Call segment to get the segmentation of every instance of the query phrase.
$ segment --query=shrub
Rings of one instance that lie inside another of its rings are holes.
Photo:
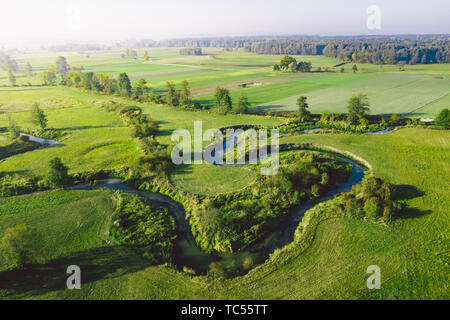
[[[143,254],[144,257],[148,259],[153,263],[158,264],[170,261],[173,249],[173,242],[176,237],[174,219],[168,213],[167,209],[149,204],[142,199],[135,195],[123,194],[119,194],[119,203],[115,212],[112,218],[112,224],[110,227],[110,236],[114,239],[128,246],[136,249]]]
[[[7,269],[13,269],[20,268],[28,264],[36,263],[40,260],[42,253],[42,239],[39,233],[35,229],[22,224],[7,229],[0,242],[1,253],[3,264]]]
[[[68,173],[68,169],[62,162],[60,158],[57,157],[49,161],[49,170],[44,180],[45,185],[51,188],[61,188],[66,187],[70,185],[72,181],[72,179]]]

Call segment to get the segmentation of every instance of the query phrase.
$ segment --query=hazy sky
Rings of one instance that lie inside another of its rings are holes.
[[[151,38],[156,39],[189,36],[209,36],[304,34],[340,35],[426,33],[450,33],[450,0],[343,0],[339,1],[329,0],[126,0],[2,0],[0,6],[0,43],[23,41],[60,40],[70,41],[87,40],[112,40],[127,38]],[[368,18],[367,9],[371,4],[380,7],[381,29],[373,30],[368,28],[366,22]]]

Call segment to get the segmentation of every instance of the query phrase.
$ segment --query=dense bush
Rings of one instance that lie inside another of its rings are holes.
[[[0,178],[0,197],[6,197],[13,196],[30,193],[45,189],[45,187],[40,184],[38,178],[23,178],[17,179],[9,175],[7,175]]]
[[[400,214],[402,206],[393,199],[394,192],[394,188],[390,183],[382,181],[381,179],[370,176],[365,178],[362,184],[353,187],[351,192],[342,194],[338,202],[339,207],[346,212],[358,217],[365,218],[372,221],[379,221],[388,222],[393,218]]]
[[[115,240],[128,246],[136,249],[154,264],[159,264],[171,261],[173,246],[173,242],[176,237],[174,219],[168,213],[167,209],[149,204],[142,199],[135,195],[120,193],[117,208],[112,218],[112,223],[110,227],[110,236]]]
[[[450,113],[448,109],[443,109],[439,114],[437,118],[436,119],[436,125],[437,125],[445,129],[450,129]]]
[[[301,151],[303,152],[289,152],[282,155],[280,172],[274,176],[261,176],[254,185],[239,192],[207,198],[193,208],[190,220],[194,236],[201,247],[209,252],[234,252],[243,249],[273,229],[288,212],[302,201],[320,197],[336,185],[348,179],[350,168],[348,164],[343,161],[321,153]]]
[[[2,269],[13,269],[20,268],[28,264],[39,262],[42,254],[42,237],[35,229],[24,225],[16,225],[15,227],[7,228],[0,242],[0,253]]]
[[[60,158],[57,157],[49,161],[49,169],[47,174],[44,180],[44,184],[50,188],[61,188],[69,186],[72,182],[72,177],[68,173],[68,169],[62,162]]]

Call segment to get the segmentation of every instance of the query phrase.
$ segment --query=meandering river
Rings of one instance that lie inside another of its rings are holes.
[[[155,193],[137,191],[122,183],[121,179],[107,179],[97,186],[85,185],[75,186],[71,189],[89,189],[106,188],[139,195],[156,205],[165,207],[174,218],[176,223],[177,233],[177,239],[175,244],[174,257],[175,264],[181,269],[185,266],[193,269],[200,273],[206,273],[209,269],[211,262],[216,261],[222,262],[224,265],[231,264],[242,265],[243,260],[250,257],[255,265],[263,263],[275,249],[281,248],[290,243],[294,240],[294,234],[306,211],[317,205],[311,202],[307,202],[290,211],[276,229],[243,251],[235,254],[212,255],[205,252],[198,247],[193,237],[189,223],[185,220],[185,211],[182,205],[168,197]],[[337,194],[350,191],[353,186],[360,183],[364,177],[365,169],[358,164],[343,157],[342,159],[352,164],[353,168],[348,181],[340,184],[339,187],[328,192],[320,201],[326,201],[331,199]]]

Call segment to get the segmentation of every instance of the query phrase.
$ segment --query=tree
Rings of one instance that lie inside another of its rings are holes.
[[[11,86],[15,87],[17,85],[16,81],[16,77],[14,75],[12,71],[9,71],[9,80],[11,84]]]
[[[356,64],[354,64],[352,68],[352,69],[355,74],[358,70],[358,68]]]
[[[341,67],[340,70],[341,73],[344,73],[345,72],[345,68],[343,67]]]
[[[60,55],[57,59],[56,63],[57,71],[59,74],[64,75],[70,70],[69,66],[65,57],[61,56]]]
[[[82,88],[86,89],[87,90],[92,90],[101,91],[101,87],[98,81],[94,72],[89,72],[82,74],[82,76],[83,78],[80,84]]]
[[[7,114],[8,122],[8,130],[11,139],[15,139],[19,137],[20,136],[20,132],[19,129],[9,113]]]
[[[31,112],[31,119],[32,123],[36,125],[41,127],[42,131],[43,129],[44,131],[47,126],[47,121],[48,123],[47,117],[44,112],[44,111],[40,109],[39,105],[36,101],[33,105],[33,108]]]
[[[129,96],[131,93],[132,88],[130,79],[129,79],[128,75],[124,72],[125,73],[120,73],[118,77],[118,83],[117,81],[118,90],[119,94],[123,96]]]
[[[26,72],[28,76],[32,76],[33,74],[33,70],[31,65],[30,62],[27,62],[26,67]]]
[[[142,99],[146,94],[148,89],[147,85],[147,81],[144,79],[140,79],[137,83],[134,89],[134,98],[140,100],[138,99]]]
[[[450,114],[449,109],[443,109],[435,120],[436,125],[443,127],[445,129],[450,129]]]
[[[191,104],[191,94],[189,85],[188,81],[184,80],[181,82],[181,86],[180,103],[182,105],[187,106]]]
[[[366,113],[370,111],[370,105],[369,100],[366,94],[363,93],[353,94],[352,96],[349,100],[347,108],[348,110],[348,118],[351,123],[356,123],[361,115],[361,117],[365,115],[366,115]]]
[[[54,71],[50,70],[51,71],[45,71],[41,73],[41,76],[44,83],[44,85],[55,85],[56,81],[56,75]]]
[[[83,76],[82,72],[77,70],[78,71],[70,71],[66,76],[66,85],[74,87],[79,87],[81,84],[83,77]]]
[[[237,102],[233,107],[233,113],[239,114],[243,114],[247,113],[250,106],[250,104],[247,96],[243,93],[241,93],[238,98]]]
[[[148,53],[149,52],[145,51],[144,56],[144,61],[149,61],[149,57],[150,58]]]
[[[232,110],[232,101],[229,92],[230,91],[224,88],[218,87],[215,89],[214,98],[215,104],[219,112],[225,114],[229,111]]]
[[[41,259],[43,243],[41,235],[34,229],[23,224],[7,228],[1,240],[0,244],[2,260],[8,269],[20,268],[28,264],[37,263]]]
[[[301,96],[297,99],[298,113],[299,117],[303,119],[308,119],[310,115],[310,113],[308,110],[309,106],[306,101],[307,101],[307,97],[303,96]]]
[[[131,49],[127,48],[129,49],[126,49],[126,57],[129,59],[136,59],[137,55],[137,52],[135,50]]]
[[[293,63],[297,64],[297,60],[294,58],[290,56],[284,56],[282,60],[280,61],[279,68],[283,70],[287,70],[292,64]]]
[[[44,180],[45,185],[51,188],[60,188],[68,186],[71,182],[71,178],[68,173],[68,169],[62,162],[60,158],[56,157],[54,159],[50,160],[49,165],[49,169],[47,175]]]
[[[177,91],[173,82],[168,82],[170,81],[166,82],[166,87],[167,91],[166,96],[166,101],[168,105],[174,106],[178,106],[179,104],[180,97],[178,92]]]
[[[301,61],[297,63],[296,70],[294,71],[306,72],[310,72],[312,68],[312,64],[309,62],[308,62]]]

